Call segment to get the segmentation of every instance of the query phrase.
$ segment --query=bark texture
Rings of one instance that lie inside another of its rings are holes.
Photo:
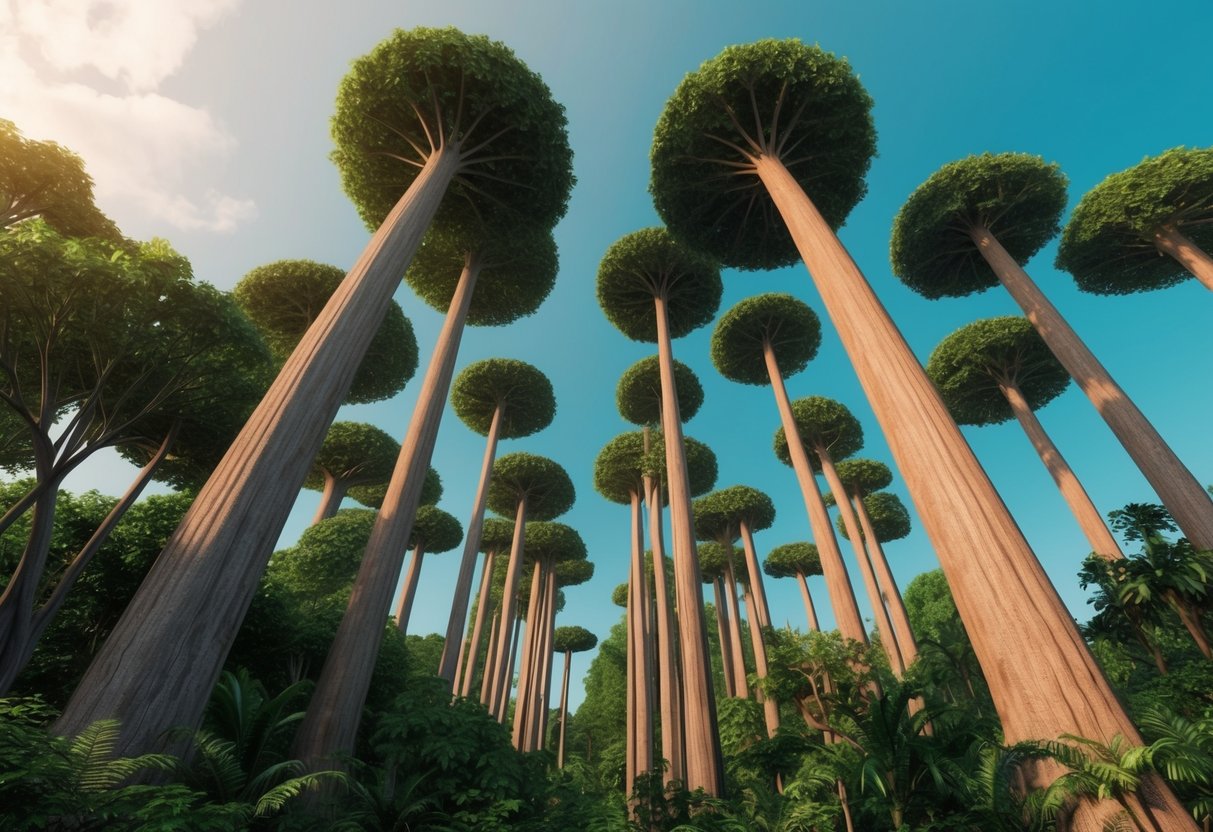
[[[754,651],[756,672],[760,678],[766,678],[768,674],[768,663],[763,630],[772,626],[764,587],[751,531],[746,523],[742,522],[740,526],[741,537],[746,561],[749,588],[747,594],[753,603],[750,625],[752,643]],[[777,701],[763,692],[758,692],[764,707],[764,719],[769,737],[773,737],[779,726],[779,713]]]
[[[730,631],[729,641],[731,653],[731,663],[734,675],[734,697],[749,698],[748,680],[740,627],[741,616],[737,595],[737,586],[732,565],[730,562],[726,567],[722,582],[726,593]]]
[[[346,495],[348,484],[338,479],[326,471],[324,475],[324,488],[319,506],[311,522],[312,526],[335,515]]]
[[[634,710],[629,714],[628,729],[634,735],[635,763],[635,774],[639,775],[653,770],[653,719],[650,676],[652,667],[647,608],[647,591],[644,566],[644,538],[640,495],[634,491],[631,496],[631,553],[629,575],[629,637],[633,645],[632,671],[635,676],[628,681],[633,690]]]
[[[1155,232],[1153,240],[1158,250],[1172,257],[1191,273],[1209,290],[1213,290],[1213,257],[1195,244],[1174,226],[1164,225]]]
[[[726,695],[730,697],[737,697],[735,676],[732,659],[731,636],[731,627],[728,620],[728,611],[722,587],[722,578],[718,578],[713,581],[714,603],[718,633],[718,640],[721,652],[722,673]]]

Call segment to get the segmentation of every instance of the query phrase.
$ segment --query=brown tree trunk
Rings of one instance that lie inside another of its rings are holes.
[[[807,578],[803,573],[797,572],[796,577],[796,581],[801,593],[806,613],[808,624],[811,631],[819,631],[820,629],[818,620],[810,592],[807,583]]]
[[[637,656],[638,648],[634,634],[636,611],[635,586],[631,574],[631,565],[629,571],[626,616],[626,696],[625,785],[624,794],[628,798],[629,812],[634,808],[634,802],[630,799],[634,791],[637,770],[638,731],[636,727],[638,720],[637,706],[638,668]]]
[[[487,503],[487,490],[499,437],[503,407],[499,403],[495,410],[487,436],[485,453],[471,517],[469,521],[464,543],[464,549],[452,604],[438,675],[450,681],[454,692],[458,691],[455,676],[458,665],[452,645],[459,639],[464,628],[474,572],[482,537],[484,515]]]
[[[538,732],[536,748],[543,751],[546,747],[546,739],[550,709],[550,696],[552,675],[554,660],[554,637],[556,606],[556,574],[554,569],[549,572],[546,597],[546,625],[544,634],[542,666],[543,670],[541,691],[538,700],[539,713],[537,722]]]
[[[757,599],[752,585],[746,587],[744,594],[752,648],[754,653],[756,673],[760,679],[765,679],[769,673],[765,644],[760,623],[761,613],[759,612]],[[759,688],[755,688],[755,698],[763,704],[765,726],[769,737],[774,737],[779,727],[779,715],[777,702]]]
[[[466,698],[470,696],[471,688],[475,674],[475,669],[480,648],[483,626],[489,611],[486,607],[491,607],[491,583],[496,551],[490,550],[486,555],[483,565],[479,593],[477,597],[477,610],[468,649],[467,661],[462,667],[462,677],[457,679],[460,695]]]
[[[324,488],[319,506],[310,524],[315,525],[324,520],[330,518],[336,514],[346,495],[348,488],[348,483],[335,477],[330,472],[324,471]]]
[[[493,614],[486,650],[485,660],[482,671],[480,698],[480,702],[489,712],[493,713],[490,704],[492,693],[496,688],[495,682],[496,678],[498,634],[502,617],[498,614]]]
[[[876,534],[860,492],[854,495],[853,503],[873,565],[875,568],[883,599],[888,607],[891,621],[895,631],[903,662],[907,668],[916,660],[918,653],[917,643],[912,630],[899,588],[888,564],[881,542]]]
[[[470,253],[466,260],[422,385],[404,441],[354,581],[351,598],[321,672],[307,712],[295,738],[294,757],[316,767],[336,755],[353,753],[357,730],[380,645],[396,579],[399,574],[433,452],[467,314],[481,266],[479,254]]]
[[[1213,290],[1213,258],[1183,234],[1175,226],[1167,224],[1160,227],[1153,235],[1153,242],[1159,251],[1172,257],[1201,282],[1206,289]]]
[[[557,757],[557,764],[559,769],[563,769],[565,757],[566,726],[568,711],[568,692],[570,676],[571,651],[564,651],[564,666],[562,676],[562,688],[560,704],[560,724]]]
[[[489,711],[494,714],[504,714],[501,699],[508,699],[512,670],[507,674],[506,664],[511,661],[509,646],[513,628],[516,605],[517,588],[523,564],[523,551],[525,544],[526,499],[524,495],[519,500],[515,521],[514,533],[502,596],[501,620],[502,624],[499,628],[496,652],[496,664],[493,675],[494,683],[490,690]]]
[[[681,703],[681,689],[675,652],[673,612],[664,569],[664,550],[662,530],[661,489],[650,477],[645,477],[645,492],[649,516],[650,545],[653,553],[656,624],[658,655],[657,668],[661,722],[661,752],[668,765],[664,770],[664,781],[667,785],[673,780],[683,781],[685,777]]]
[[[971,237],[997,276],[1057,358],[1092,402],[1153,488],[1184,534],[1198,550],[1213,549],[1213,500],[1079,337],[1026,273],[987,229],[975,225],[971,231]]]
[[[647,615],[647,595],[644,564],[644,543],[641,498],[634,490],[631,494],[631,560],[629,580],[629,601],[631,606],[628,618],[630,637],[634,645],[633,653],[634,691],[635,706],[628,725],[629,730],[635,734],[635,774],[639,775],[653,770],[653,752],[652,745],[653,727],[650,673],[652,666],[649,637],[646,631]]]
[[[747,596],[753,599],[753,613],[750,624],[751,638],[755,655],[756,671],[760,678],[766,678],[768,674],[768,664],[763,630],[772,626],[763,583],[751,531],[746,523],[742,522],[739,528],[745,554],[749,582]],[[771,697],[760,692],[764,707],[764,716],[769,737],[773,737],[779,726],[779,714],[777,702]]]
[[[1008,743],[1029,739],[1054,739],[1064,732],[1108,741],[1118,733],[1138,744],[1141,740],[1083,641],[1071,617],[908,345],[828,224],[779,160],[765,155],[757,160],[757,170],[811,273],[881,427],[938,556],[992,692]],[[1152,800],[1167,832],[1196,828],[1171,792],[1159,790]]]
[[[657,332],[662,390],[662,426],[665,449],[677,603],[684,703],[687,785],[688,790],[702,788],[710,795],[720,795],[723,787],[723,766],[716,723],[716,712],[707,647],[706,624],[702,601],[701,576],[693,531],[691,503],[681,421],[673,372],[673,358],[665,298],[660,294],[655,297]]]
[[[722,587],[722,578],[718,578],[713,581],[713,586],[718,634],[718,641],[720,646],[722,671],[726,696],[737,697],[735,675],[732,661],[731,626],[728,621],[729,615]]]
[[[816,543],[837,628],[844,637],[867,643],[867,633],[858,609],[849,577],[834,534],[832,525],[796,425],[784,382],[771,346],[768,340],[764,345],[764,353],[768,372],[788,444],[788,450],[805,505],[813,538]]]
[[[729,615],[731,660],[734,674],[734,696],[741,698],[749,698],[748,680],[740,626],[741,617],[737,598],[736,581],[732,565],[730,561],[726,566],[722,582],[725,589]]]
[[[133,755],[152,750],[171,727],[196,727],[300,487],[388,305],[459,164],[457,148],[437,150],[374,235],[362,255],[311,326],[199,494],[82,679],[53,730],[73,737],[99,719],[118,718],[122,726],[115,755]]]
[[[528,723],[532,701],[531,678],[538,649],[538,640],[541,627],[539,620],[541,600],[544,591],[542,586],[543,576],[541,563],[537,561],[533,565],[531,585],[526,616],[526,637],[521,655],[514,715],[512,736],[514,747],[519,750],[531,750],[527,745]]]
[[[498,722],[504,724],[508,711],[508,707],[510,700],[510,690],[513,684],[514,674],[520,636],[524,625],[520,617],[514,617],[512,629],[513,634],[508,655],[508,662],[501,683],[504,689],[498,703],[498,710],[496,717]]]
[[[1000,381],[999,386],[1019,423],[1051,476],[1078,522],[1094,553],[1104,558],[1117,559],[1124,558],[1121,549],[1085,490],[1040,423],[1017,385],[1010,381]]]
[[[832,458],[827,447],[819,442],[813,447],[821,462],[822,471],[833,495],[849,539],[861,576],[881,640],[881,646],[889,660],[891,670],[898,679],[904,676],[905,665],[893,627],[882,599],[857,520],[855,516],[845,488],[837,474]]]
[[[409,564],[395,614],[396,624],[402,634],[407,634],[407,626],[414,600],[424,554],[424,547],[418,544],[413,551],[413,556]]]
[[[772,624],[763,581],[762,573],[755,550],[752,533],[747,523],[743,521],[740,525],[740,535],[745,556],[749,585],[754,595],[757,619],[761,627],[770,628]]]

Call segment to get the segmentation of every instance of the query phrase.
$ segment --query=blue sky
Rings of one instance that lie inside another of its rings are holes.
[[[228,289],[249,269],[272,260],[303,257],[347,267],[368,239],[329,162],[328,121],[337,84],[351,62],[397,27],[449,25],[502,40],[545,79],[567,109],[578,184],[557,234],[562,266],[555,292],[537,315],[508,327],[467,332],[458,366],[496,355],[530,360],[553,379],[560,411],[549,430],[500,448],[547,454],[567,467],[578,490],[578,504],[562,519],[583,532],[599,574],[589,585],[570,590],[561,623],[580,624],[604,637],[620,611],[609,603],[609,591],[626,577],[627,511],[596,496],[591,479],[593,457],[605,442],[628,427],[614,411],[614,383],[627,366],[653,351],[615,332],[596,305],[593,288],[598,259],[618,236],[658,222],[647,193],[651,131],[669,94],[683,76],[726,45],[766,37],[797,37],[848,58],[874,99],[880,152],[869,173],[869,193],[839,233],[922,361],[947,333],[977,318],[1018,312],[1003,291],[929,303],[899,284],[887,265],[891,219],[910,192],[939,166],[974,152],[1021,151],[1059,163],[1070,180],[1070,206],[1104,176],[1175,145],[1213,145],[1213,78],[1206,63],[1213,8],[1204,2],[1143,3],[773,2],[471,2],[315,2],[204,0],[137,10],[135,2],[0,0],[0,112],[37,138],[53,138],[82,153],[98,181],[98,201],[132,237],[164,236],[191,259],[198,277]],[[1027,269],[1202,482],[1213,482],[1213,449],[1208,428],[1213,402],[1207,348],[1213,300],[1194,280],[1163,292],[1118,298],[1084,296],[1053,266],[1054,242]],[[675,343],[675,355],[699,373],[707,402],[685,431],[712,446],[720,459],[720,487],[743,483],[769,492],[779,510],[776,525],[756,538],[761,553],[809,533],[794,478],[769,450],[778,418],[770,390],[730,384],[715,372],[708,357],[709,326]],[[964,431],[1075,617],[1089,614],[1074,575],[1088,546],[1016,424]],[[1073,387],[1039,415],[1103,512],[1154,495],[1087,401]],[[791,396],[826,395],[849,405],[865,426],[865,456],[892,461],[838,341],[827,323],[820,354],[788,384]],[[484,442],[447,411],[433,460],[447,487],[442,506],[466,522]],[[444,630],[458,554],[427,558],[409,632]],[[748,294],[789,291],[823,312],[806,272],[800,266],[770,273],[726,272],[722,313]],[[339,418],[372,421],[399,438],[405,431],[418,382],[389,402],[344,409]],[[937,565],[926,537],[919,530],[887,548],[900,584]],[[110,456],[81,472],[67,487],[120,493],[134,471]],[[424,357],[442,320],[403,287],[396,297],[415,326]],[[770,582],[774,621],[804,626],[799,597],[789,582]],[[282,537],[291,543],[310,519],[319,494],[304,491]],[[830,618],[823,585],[813,584],[820,611]],[[589,664],[584,654],[575,658],[575,676]]]

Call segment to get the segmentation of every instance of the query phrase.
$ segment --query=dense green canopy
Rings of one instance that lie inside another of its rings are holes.
[[[892,271],[908,286],[927,298],[968,295],[997,285],[998,280],[969,234],[975,226],[985,226],[1017,262],[1023,265],[1058,232],[1060,216],[1066,205],[1066,179],[1058,165],[1045,163],[1040,157],[1019,153],[985,154],[971,156],[943,166],[912,193],[894,220],[891,244]]]
[[[710,493],[696,500],[693,505],[695,535],[701,540],[710,541],[736,540],[740,533],[740,524],[744,522],[752,532],[768,528],[775,522],[775,508],[773,502],[765,493],[748,486],[738,485]]]
[[[730,553],[735,563],[744,557],[744,551],[738,547],[727,548],[716,541],[705,541],[697,544],[697,550],[701,575],[704,583],[709,583],[724,575]]]
[[[456,414],[471,430],[487,436],[497,405],[503,407],[500,428],[500,439],[517,438],[533,434],[548,426],[555,415],[556,404],[552,385],[545,375],[531,364],[513,359],[497,358],[479,361],[467,366],[454,380],[451,395],[451,401]]]
[[[541,521],[528,521],[526,525],[525,554],[528,560],[541,560],[553,562],[570,561],[584,561],[589,553],[581,536],[574,528],[562,523]]]
[[[619,584],[612,590],[611,599],[613,604],[622,608],[626,608],[628,604],[628,598],[629,586],[627,581]]]
[[[863,445],[863,433],[861,425],[845,406],[834,400],[819,396],[810,396],[793,401],[791,405],[794,419],[811,464],[815,470],[820,470],[820,461],[814,449],[817,444],[824,445],[835,462],[850,456],[859,451]],[[777,459],[791,466],[785,430],[781,427],[775,432],[774,449]]]
[[[317,598],[348,590],[357,572],[375,521],[375,512],[367,509],[345,509],[307,528],[293,547],[274,553],[268,573],[272,578],[284,582],[295,591]]]
[[[379,508],[382,504],[388,487],[386,483],[371,485],[358,485],[349,489],[348,496],[363,505],[373,508]],[[440,476],[434,468],[430,467],[427,471],[423,486],[419,505],[436,505],[442,498],[443,488]]]
[[[836,463],[836,471],[839,478],[845,487],[852,491],[859,491],[868,494],[890,486],[893,478],[892,472],[887,465],[879,461],[868,459],[846,459]]]
[[[336,267],[305,260],[281,260],[255,268],[243,277],[234,289],[234,296],[244,311],[262,333],[279,364],[284,363],[345,277],[345,272]],[[345,403],[367,403],[393,397],[413,377],[418,365],[418,347],[412,326],[394,300],[390,305],[364,356],[345,399]]]
[[[717,325],[711,340],[711,358],[718,371],[728,379],[746,384],[763,385],[771,383],[765,358],[765,344],[770,343],[782,376],[786,378],[800,372],[816,354],[822,340],[819,318],[807,305],[789,294],[768,293],[744,299],[723,315]]]
[[[653,425],[661,423],[662,394],[659,356],[652,356],[638,361],[626,370],[619,380],[616,391],[616,401],[619,412],[627,422],[640,425]],[[673,374],[681,419],[684,423],[692,419],[702,405],[704,397],[702,386],[693,370],[675,358],[673,365]]]
[[[400,448],[399,443],[383,430],[371,424],[341,421],[331,425],[304,484],[307,488],[320,489],[324,488],[326,474],[346,484],[384,484],[390,479]]]
[[[345,191],[370,229],[377,228],[416,176],[436,144],[458,147],[464,166],[448,190],[436,220],[442,225],[481,220],[491,227],[510,229],[526,223],[550,227],[563,215],[574,179],[563,106],[555,103],[546,84],[501,43],[450,28],[398,30],[354,63],[341,83],[330,130],[336,147],[332,154]]]
[[[581,560],[566,560],[558,562],[555,567],[557,584],[560,587],[574,586],[586,583],[593,578],[595,570],[595,564],[587,559]]]
[[[704,494],[714,488],[718,474],[718,465],[716,456],[709,446],[692,437],[683,435],[684,456],[688,473],[688,489],[692,497]],[[667,479],[666,470],[666,459],[663,433],[652,430],[650,438],[650,450],[644,464],[648,473],[662,483]]]
[[[488,507],[497,513],[513,519],[519,500],[525,497],[527,502],[527,518],[534,520],[551,520],[567,511],[575,501],[575,489],[566,471],[558,464],[547,458],[517,451],[498,458],[493,466],[488,493]]]
[[[481,257],[481,265],[465,322],[477,326],[500,326],[534,313],[551,292],[557,276],[558,260],[556,244],[549,229],[526,226],[512,227],[508,233],[485,236],[482,231],[458,229],[448,225],[431,227],[405,275],[405,279],[422,300],[440,312],[447,311],[470,253],[475,252]]]
[[[1021,316],[1006,316],[976,321],[950,334],[939,343],[930,356],[926,369],[928,375],[939,390],[952,415],[959,424],[982,425],[999,423],[1015,417],[999,383],[1017,384],[1032,410],[1041,408],[1062,393],[1072,379],[1029,321]]]
[[[621,504],[629,504],[633,494],[643,494],[644,461],[644,432],[635,431],[620,434],[603,446],[595,460],[593,477],[595,490],[609,501]]]
[[[908,510],[899,498],[891,492],[876,492],[865,496],[863,502],[872,523],[873,529],[879,541],[883,543],[903,538],[910,534],[911,522]],[[840,515],[836,522],[836,526],[844,539],[849,539]]]
[[[459,546],[463,538],[463,529],[459,521],[449,513],[432,505],[421,505],[417,511],[409,543],[409,547],[423,546],[426,554],[435,554],[449,551]]]
[[[514,532],[514,521],[500,518],[488,517],[483,522],[480,547],[482,552],[508,550],[512,543]]]
[[[779,158],[833,228],[838,229],[867,190],[864,178],[875,152],[876,135],[871,116],[872,101],[846,61],[794,39],[766,40],[728,47],[683,79],[667,103],[654,132],[651,190],[658,213],[674,234],[730,266],[745,269],[768,269],[790,265],[800,258],[765,189],[752,171],[752,160],[760,154]]]
[[[1168,287],[1192,276],[1174,259],[1161,253],[1154,243],[1154,234],[1165,226],[1173,227],[1206,252],[1213,251],[1213,148],[1177,148],[1146,159],[1132,168],[1109,176],[1081,198],[1063,232],[1056,262],[1058,268],[1071,272],[1081,290],[1099,294],[1122,294]]]
[[[598,641],[597,636],[584,628],[575,626],[563,626],[555,629],[553,635],[553,651],[559,653],[585,652],[597,646]]]
[[[764,571],[772,578],[794,577],[800,574],[807,576],[822,575],[822,570],[818,550],[814,544],[806,542],[795,542],[778,546],[770,551],[763,565]]]
[[[646,342],[657,342],[656,297],[665,297],[670,338],[679,338],[710,322],[718,308],[723,289],[718,267],[710,258],[675,240],[664,228],[647,228],[626,235],[610,246],[600,263],[597,279],[597,295],[599,303],[610,322],[631,339]]]

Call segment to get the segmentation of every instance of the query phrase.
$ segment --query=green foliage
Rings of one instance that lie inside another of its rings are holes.
[[[342,185],[369,229],[376,229],[419,173],[423,160],[441,143],[459,152],[465,168],[450,185],[437,216],[438,225],[483,223],[501,230],[529,223],[550,227],[564,214],[574,178],[563,107],[554,101],[546,84],[501,43],[450,28],[419,28],[397,31],[355,62],[341,83],[330,129],[336,148],[331,156],[341,175]]]
[[[696,545],[701,575],[704,583],[709,583],[725,575],[730,559],[734,562],[744,562],[744,551],[739,547],[728,547],[714,540],[702,541]]]
[[[639,425],[656,425],[661,423],[662,409],[662,392],[659,357],[654,356],[638,361],[626,370],[619,380],[616,390],[617,409],[626,421]],[[703,388],[693,370],[675,358],[673,362],[673,380],[678,402],[679,416],[684,423],[694,417],[703,403]]]
[[[765,573],[773,578],[796,577],[800,574],[806,576],[815,576],[823,574],[818,551],[814,544],[805,541],[780,545],[770,550],[763,565]]]
[[[566,560],[557,563],[555,567],[557,587],[564,587],[580,585],[592,580],[595,570],[594,563],[588,560]]]
[[[692,497],[704,494],[712,489],[716,482],[718,473],[718,465],[715,453],[705,444],[689,436],[683,435],[683,455],[687,466],[688,488]],[[644,460],[646,473],[655,478],[662,487],[662,500],[669,501],[664,485],[667,475],[666,453],[663,433],[653,430],[650,437],[650,449]]]
[[[857,493],[870,494],[888,486],[892,483],[893,475],[888,466],[881,462],[874,460],[857,458],[843,460],[836,463],[836,473],[843,484],[850,492]]]
[[[365,509],[346,509],[305,529],[297,544],[273,555],[267,572],[273,579],[299,596],[316,599],[341,595],[349,589],[357,572],[375,521],[376,512]]]
[[[810,463],[814,470],[821,471],[820,460],[815,449],[818,444],[826,448],[833,461],[837,462],[858,452],[863,447],[863,430],[858,421],[845,406],[834,400],[819,396],[811,396],[792,401],[791,406],[793,417]],[[781,426],[774,436],[774,450],[776,457],[786,465],[791,465],[786,436]]]
[[[449,551],[459,546],[463,539],[463,529],[459,521],[450,513],[431,505],[422,505],[417,510],[409,543],[410,547],[423,546],[426,554],[436,554]]]
[[[595,648],[599,642],[597,636],[584,628],[573,625],[559,627],[554,630],[553,639],[553,648],[555,652],[560,653],[584,652]]]
[[[545,521],[531,521],[526,524],[525,555],[529,560],[549,562],[570,561],[584,561],[588,554],[584,541],[576,530],[562,523]]]
[[[877,492],[864,496],[863,503],[871,521],[874,532],[881,544],[906,537],[911,532],[911,522],[909,512],[898,496],[890,492]],[[835,521],[836,527],[843,538],[849,540],[841,515]]]
[[[507,233],[487,234],[477,226],[472,228],[439,225],[431,227],[405,275],[405,280],[421,299],[439,312],[446,313],[471,254],[479,256],[480,268],[467,312],[466,323],[476,326],[501,326],[534,313],[552,291],[558,272],[558,258],[555,240],[547,227],[512,226]]]
[[[569,720],[566,753],[582,758],[601,772],[601,779],[611,788],[621,791],[624,774],[624,749],[626,741],[626,701],[627,681],[626,658],[626,630],[622,619],[612,627],[607,638],[602,640],[584,678],[585,699]]]
[[[621,504],[629,504],[633,494],[643,495],[643,480],[645,472],[644,432],[634,431],[621,434],[608,442],[600,451],[594,462],[594,486],[596,491],[609,501]]]
[[[723,289],[717,265],[698,251],[678,242],[664,228],[647,228],[624,236],[611,245],[600,263],[597,279],[598,302],[610,322],[626,336],[636,341],[653,342],[659,340],[655,298],[664,299],[670,338],[679,338],[708,323],[718,308]]]
[[[451,401],[457,416],[472,430],[482,435],[488,434],[496,410],[501,407],[500,438],[518,438],[536,433],[550,424],[556,412],[556,403],[551,383],[543,373],[528,363],[512,359],[497,358],[479,361],[469,365],[456,377],[452,386]]]
[[[390,479],[401,445],[383,430],[370,424],[341,421],[331,425],[304,484],[308,489],[324,489],[326,474],[346,485],[384,485]]]
[[[775,505],[768,495],[752,487],[739,485],[713,492],[697,499],[693,505],[694,525],[697,538],[719,542],[732,541],[741,536],[740,525],[744,522],[752,532],[768,528],[775,522]]]
[[[745,384],[762,385],[771,383],[765,358],[766,344],[770,345],[783,378],[798,374],[817,353],[821,339],[820,323],[815,313],[803,302],[788,294],[767,293],[748,298],[740,302],[722,316],[714,330],[711,342],[711,358],[718,371],[726,378]]]
[[[282,260],[254,268],[236,286],[233,293],[236,301],[261,332],[279,365],[285,363],[311,324],[319,315],[347,275],[339,268],[306,260]],[[413,376],[418,366],[418,347],[412,326],[394,300],[389,306],[359,366],[345,399],[345,403],[368,403],[389,398],[398,393]]]
[[[872,101],[845,60],[795,39],[767,40],[729,47],[684,78],[668,101],[655,129],[650,189],[657,211],[673,233],[732,267],[767,270],[792,264],[800,258],[767,192],[753,172],[752,163],[759,154],[779,158],[831,226],[837,230],[866,191],[865,176],[875,151],[876,135],[871,116]]]
[[[910,288],[929,299],[966,295],[993,287],[999,282],[970,235],[977,226],[987,228],[1021,266],[1058,232],[1060,215],[1066,204],[1066,180],[1058,165],[1045,163],[1040,157],[1016,153],[984,153],[947,164],[931,176],[911,194],[894,221],[891,243],[891,258],[894,273]]]
[[[567,511],[575,500],[574,486],[566,471],[552,460],[524,452],[517,452],[498,457],[493,466],[488,495],[488,507],[495,512],[509,518],[515,517],[519,501],[525,498],[527,506],[526,515],[529,520],[551,520]]]
[[[1148,157],[1134,167],[1107,177],[1080,200],[1062,234],[1056,262],[1058,268],[1071,272],[1081,290],[1099,294],[1121,294],[1165,288],[1192,276],[1176,261],[1160,252],[1154,242],[1154,235],[1165,226],[1173,227],[1206,252],[1213,249],[1213,148],[1191,148],[1177,147],[1154,157]]]
[[[628,605],[629,585],[626,581],[617,585],[612,592],[611,597],[612,604],[625,609]]]
[[[952,416],[961,424],[977,425],[996,424],[1015,417],[1003,389],[1004,385],[1017,385],[1032,411],[1043,407],[1063,392],[1072,379],[1030,322],[1019,315],[977,320],[948,335],[934,349],[926,365],[927,374],[940,392]]]
[[[910,581],[903,594],[903,602],[920,649],[919,658],[912,667],[916,677],[955,703],[971,702],[988,714],[992,709],[992,701],[979,664],[942,570],[937,569],[920,574]]]
[[[1144,503],[1131,503],[1108,514],[1110,528],[1114,531],[1119,532],[1127,542],[1141,542],[1147,551],[1166,543],[1163,533],[1177,531],[1178,527],[1169,513],[1162,505]]]
[[[386,495],[388,484],[383,483],[374,485],[360,485],[351,487],[348,492],[348,496],[363,505],[376,509],[380,507]],[[427,471],[423,484],[419,505],[436,505],[442,498],[443,488],[440,476],[434,468],[430,467]]]
[[[514,532],[514,523],[510,520],[489,517],[484,520],[481,537],[481,551],[485,552],[492,551],[501,551],[508,550],[512,543]]]
[[[1197,822],[1208,825],[1213,818],[1213,714],[1191,720],[1158,708],[1142,713],[1138,721],[1146,738],[1152,740],[1149,745],[1151,765],[1171,782]]]

